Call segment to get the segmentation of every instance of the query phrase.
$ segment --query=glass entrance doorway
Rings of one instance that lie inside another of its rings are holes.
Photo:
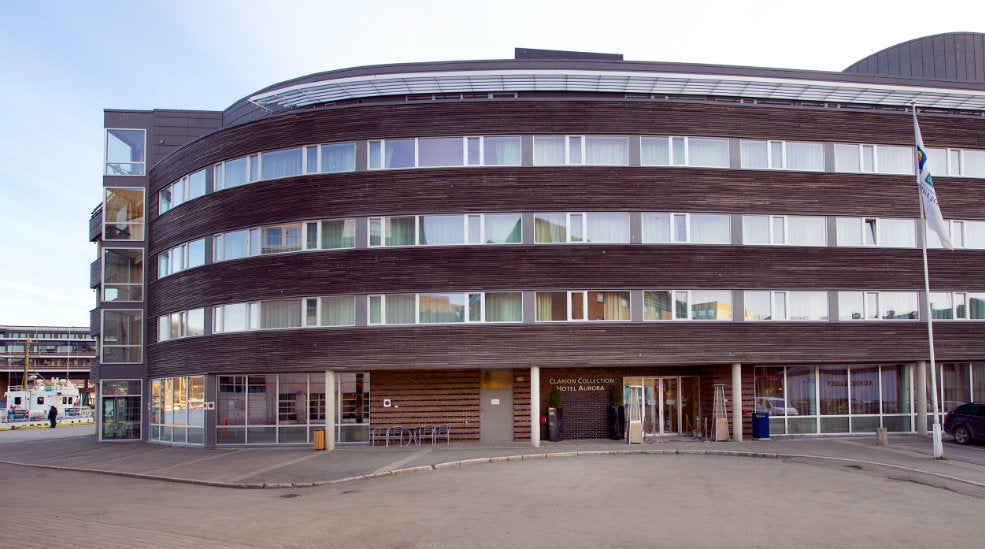
[[[686,434],[690,434],[700,429],[700,401],[699,378],[692,376],[625,378],[624,385],[643,385],[643,433],[645,437]]]

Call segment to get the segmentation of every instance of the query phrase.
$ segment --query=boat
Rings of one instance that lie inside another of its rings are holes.
[[[92,418],[93,414],[92,409],[87,400],[88,394],[81,392],[76,384],[67,379],[52,378],[47,384],[44,379],[35,379],[33,384],[8,386],[6,393],[7,410],[3,417],[3,421],[11,422],[24,421],[46,420],[49,410],[53,405],[58,411],[58,419]]]

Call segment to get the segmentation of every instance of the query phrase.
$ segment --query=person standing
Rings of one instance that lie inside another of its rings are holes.
[[[56,421],[58,414],[58,409],[54,406],[50,406],[47,416],[50,422],[50,428],[56,428]]]

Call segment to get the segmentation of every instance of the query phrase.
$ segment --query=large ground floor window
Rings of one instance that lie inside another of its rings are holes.
[[[141,440],[141,432],[142,380],[102,380],[100,394],[100,440]]]
[[[205,389],[204,376],[191,376],[151,380],[151,399],[150,440],[186,444],[204,445],[205,419]]]
[[[216,425],[216,443],[220,445],[237,444],[311,444],[316,430],[326,430],[326,407],[329,401],[326,397],[325,374],[284,374],[217,376]],[[370,375],[366,373],[336,374],[334,399],[336,423],[332,427],[338,443],[368,443],[370,426],[369,413]]]
[[[755,367],[755,395],[757,412],[769,412],[770,434],[815,434],[870,433],[881,427],[893,432],[909,432],[914,430],[913,366],[906,364],[883,365],[844,365]]]

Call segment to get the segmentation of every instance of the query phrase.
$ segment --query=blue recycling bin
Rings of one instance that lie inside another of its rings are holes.
[[[754,412],[752,415],[752,436],[756,439],[767,439],[770,437],[769,426],[769,412]]]

